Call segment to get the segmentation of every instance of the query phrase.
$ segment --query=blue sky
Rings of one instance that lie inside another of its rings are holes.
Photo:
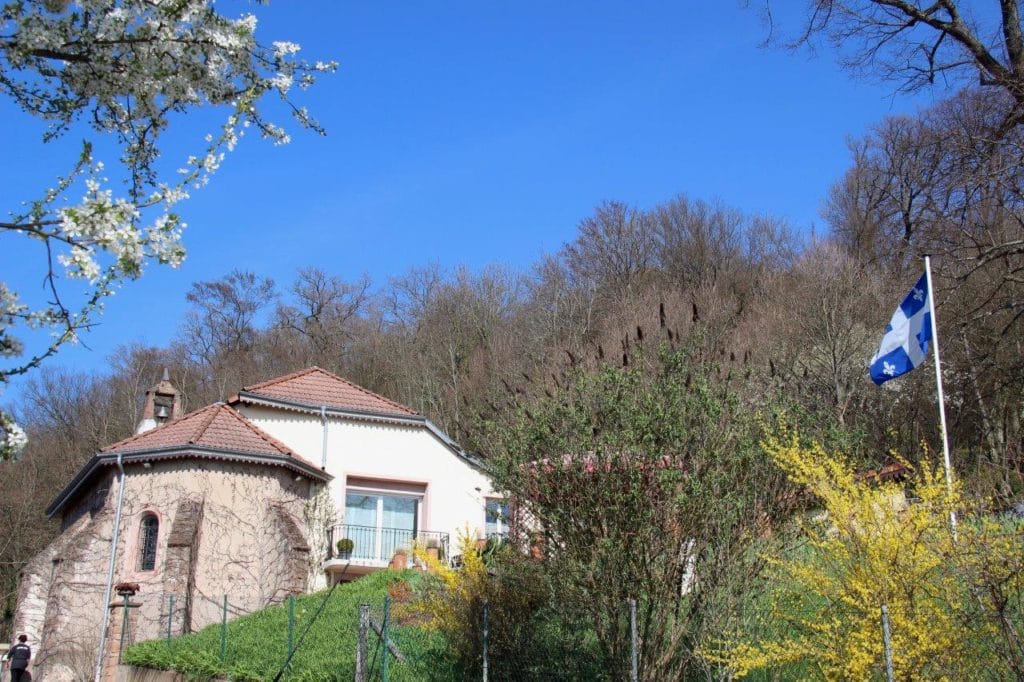
[[[247,137],[209,185],[183,206],[189,255],[181,270],[155,268],[110,300],[102,324],[83,338],[88,347],[63,351],[55,362],[74,369],[101,370],[116,345],[133,341],[161,344],[175,334],[186,308],[185,293],[192,281],[215,278],[234,268],[252,269],[287,285],[298,267],[315,266],[348,279],[368,273],[376,284],[428,263],[477,269],[492,263],[524,269],[574,236],[577,223],[600,202],[611,198],[646,208],[680,193],[786,219],[797,228],[825,230],[818,213],[827,191],[850,164],[846,142],[886,115],[912,111],[930,98],[928,92],[913,99],[894,93],[895,85],[856,80],[838,69],[828,49],[816,56],[760,47],[767,32],[757,13],[734,0],[715,2],[371,2],[275,0],[269,4],[219,2],[224,14],[256,13],[260,39],[298,41],[308,59],[338,60],[339,70],[299,98],[328,129],[326,138],[293,130],[293,144],[281,148]],[[71,161],[80,134],[41,146],[38,126],[5,103],[0,104],[0,145],[4,150],[2,210],[37,195]],[[37,290],[42,275],[37,263],[0,241],[0,277],[23,291]],[[171,165],[201,148],[202,135],[215,129],[215,117],[183,118],[165,153]],[[16,382],[0,400],[8,403],[20,389]],[[795,16],[775,17],[794,26]]]

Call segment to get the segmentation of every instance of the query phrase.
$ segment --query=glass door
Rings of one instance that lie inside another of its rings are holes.
[[[345,520],[345,536],[353,540],[354,545],[352,557],[356,559],[387,562],[398,548],[410,549],[417,531],[420,498],[416,496],[356,491],[348,491],[346,495]]]
[[[378,501],[378,496],[374,495],[349,492],[346,497],[344,536],[353,541],[352,558],[359,560],[374,560],[380,553],[379,539],[377,531],[379,526]]]
[[[386,496],[381,496],[382,510],[381,523],[382,545],[380,558],[385,561],[389,560],[399,547],[411,549],[413,541],[415,537],[418,500],[410,497]]]

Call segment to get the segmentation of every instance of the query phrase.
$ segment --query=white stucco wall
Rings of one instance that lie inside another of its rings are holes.
[[[485,498],[495,496],[489,480],[481,471],[458,456],[424,426],[388,424],[328,415],[326,471],[334,477],[330,489],[337,513],[337,523],[343,523],[345,489],[347,478],[354,477],[425,485],[420,530],[448,532],[454,546],[458,533],[468,527],[471,534],[482,537],[485,523]],[[323,430],[319,415],[241,404],[239,411],[261,428],[316,465],[321,466]]]

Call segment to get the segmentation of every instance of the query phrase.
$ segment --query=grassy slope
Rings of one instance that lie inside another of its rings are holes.
[[[204,680],[218,675],[233,680],[272,680],[287,657],[288,609],[283,605],[268,608],[228,623],[226,661],[220,662],[220,624],[212,625],[199,632],[167,641],[159,640],[140,643],[128,649],[124,657],[125,662],[133,665],[178,670],[192,679]],[[424,576],[414,571],[395,572],[389,570],[378,572],[349,584],[338,586],[292,660],[290,675],[282,676],[283,680],[353,680],[357,634],[358,604],[369,603],[376,622],[380,622],[384,598],[388,593],[388,584],[403,579],[414,586]],[[406,665],[391,659],[389,666],[390,678],[394,681],[447,679],[441,636],[415,627],[395,624],[393,611],[393,639],[408,661]],[[328,593],[325,591],[296,598],[296,642]],[[372,635],[370,657],[378,671],[381,658],[376,636]]]

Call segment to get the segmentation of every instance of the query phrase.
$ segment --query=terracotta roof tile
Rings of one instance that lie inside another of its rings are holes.
[[[103,449],[104,453],[134,452],[192,445],[217,450],[290,457],[309,466],[314,466],[280,442],[254,425],[229,406],[219,403],[202,408],[157,428],[115,443]]]
[[[276,460],[266,460],[267,464],[284,465],[318,479],[329,481],[331,477],[307,460],[289,449],[285,444],[261,430],[228,405],[216,403],[190,413],[159,427],[114,443],[100,451],[105,455],[123,453],[131,456],[133,461],[147,461],[147,457],[206,457],[228,461],[249,456],[273,456]],[[69,502],[77,497],[102,466],[112,464],[112,457],[93,457],[45,511],[50,517],[64,509]],[[204,448],[198,452],[190,448]]]
[[[355,384],[318,367],[311,367],[300,371],[245,388],[244,392],[257,396],[286,401],[316,407],[323,405],[330,408],[382,414],[417,415],[415,411]]]

